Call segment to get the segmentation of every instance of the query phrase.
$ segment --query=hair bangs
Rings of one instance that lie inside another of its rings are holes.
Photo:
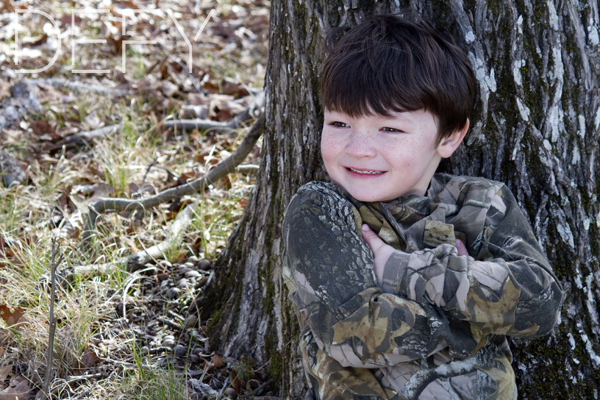
[[[346,58],[343,63],[335,64],[334,55],[330,64],[325,66],[321,83],[321,92],[323,105],[326,109],[347,114],[353,117],[360,117],[376,114],[384,116],[390,116],[390,112],[398,112],[419,110],[426,107],[421,100],[423,96],[420,86],[415,83],[411,76],[403,66],[394,61],[399,59],[395,53],[404,51],[392,45],[384,50],[386,54],[372,54],[366,49],[356,53],[352,59]],[[336,65],[335,71],[326,71],[330,65]]]

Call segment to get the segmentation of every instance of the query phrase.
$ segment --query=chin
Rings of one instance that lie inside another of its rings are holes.
[[[360,201],[363,202],[382,202],[391,201],[382,196],[371,193],[354,193],[350,192],[350,193],[355,199]]]

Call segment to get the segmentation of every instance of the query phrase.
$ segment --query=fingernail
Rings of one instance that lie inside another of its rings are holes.
[[[369,230],[369,226],[367,224],[363,224],[362,227],[362,231],[367,232]]]

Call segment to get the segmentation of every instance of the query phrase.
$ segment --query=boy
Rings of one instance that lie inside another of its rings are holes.
[[[533,338],[549,333],[556,323],[564,293],[512,194],[503,184],[485,179],[434,173],[441,159],[450,157],[466,135],[475,91],[475,78],[467,58],[455,44],[427,26],[421,26],[394,16],[376,16],[349,30],[333,48],[325,64],[321,79],[321,94],[325,110],[321,144],[323,162],[333,183],[311,182],[299,189],[288,207],[284,223],[284,276],[302,328],[300,343],[305,370],[311,387],[308,398],[324,399],[516,399],[517,392],[506,335]]]

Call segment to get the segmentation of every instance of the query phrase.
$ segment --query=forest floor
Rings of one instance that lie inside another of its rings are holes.
[[[159,0],[145,1],[81,0],[64,1],[0,0],[0,400],[44,398],[44,382],[51,399],[156,399],[267,398],[278,393],[259,366],[225,358],[213,353],[205,333],[210,320],[200,320],[188,310],[214,272],[212,265],[244,211],[258,168],[261,139],[238,169],[197,194],[181,197],[142,212],[106,212],[97,217],[95,234],[84,247],[85,220],[91,204],[103,197],[141,199],[198,179],[233,153],[261,110],[250,109],[249,118],[228,131],[166,128],[167,121],[194,118],[227,123],[253,105],[261,95],[267,55],[269,3],[263,0]],[[176,239],[156,257],[133,271],[122,258],[171,239]],[[181,211],[194,203],[193,218],[186,230],[171,237]],[[51,319],[52,261],[58,264],[53,310]],[[36,73],[22,73],[17,70],[40,70]],[[47,350],[52,342],[52,364]]]

